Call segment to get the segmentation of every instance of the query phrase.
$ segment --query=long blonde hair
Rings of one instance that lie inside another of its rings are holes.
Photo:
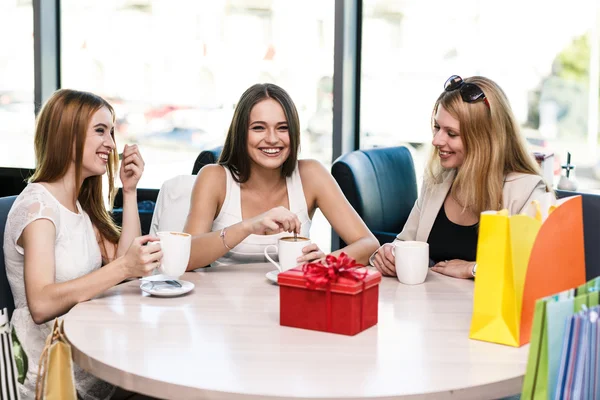
[[[475,76],[464,80],[465,83],[473,83],[482,88],[490,107],[483,101],[468,103],[462,100],[459,90],[445,91],[439,96],[433,108],[432,123],[440,105],[451,115],[459,121],[459,130],[465,153],[464,161],[456,173],[450,194],[464,207],[468,207],[475,214],[488,210],[498,210],[504,207],[502,199],[503,187],[506,175],[512,172],[541,175],[533,156],[529,154],[506,95],[496,83],[485,77]],[[441,165],[437,150],[433,147],[426,171],[426,179],[430,183],[440,183],[447,172]]]
[[[112,113],[114,123],[115,113],[110,104],[100,97],[91,93],[66,89],[62,89],[55,92],[43,106],[37,118],[34,142],[36,161],[36,170],[29,182],[54,182],[64,177],[75,155],[75,170],[77,183],[81,181],[83,151],[87,129],[95,112],[105,107]],[[78,189],[77,196],[82,208],[89,216],[93,225],[97,228],[102,237],[113,243],[117,243],[120,236],[120,230],[114,223],[105,207],[102,197],[102,176],[93,176],[85,179]],[[114,185],[115,173],[118,167],[118,155],[115,147],[110,153],[107,169],[109,188],[109,205],[112,206],[116,192]]]

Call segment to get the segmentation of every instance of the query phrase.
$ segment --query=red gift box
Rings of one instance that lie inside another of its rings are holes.
[[[278,283],[280,287],[280,325],[286,326],[349,335],[354,335],[378,323],[378,306],[379,284],[381,280],[381,274],[376,271],[369,270],[362,265],[355,263],[353,259],[343,253],[338,257],[328,256],[323,263],[308,263],[278,274]]]

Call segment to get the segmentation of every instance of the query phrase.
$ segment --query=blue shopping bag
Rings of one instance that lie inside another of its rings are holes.
[[[561,357],[554,398],[558,400],[563,399],[595,399],[599,398],[598,386],[599,382],[598,365],[600,358],[597,353],[600,338],[599,331],[599,323],[600,307],[596,306],[590,309],[583,305],[584,310],[569,317],[565,323],[565,334],[561,351]]]

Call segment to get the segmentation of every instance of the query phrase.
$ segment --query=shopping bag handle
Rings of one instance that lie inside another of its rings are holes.
[[[42,351],[38,365],[38,370],[36,386],[36,400],[43,400],[43,391],[45,384],[45,380],[47,373],[47,369],[48,353],[52,345],[56,342],[63,342],[68,343],[64,334],[64,328],[63,321],[55,318],[51,334],[48,335],[45,345]]]

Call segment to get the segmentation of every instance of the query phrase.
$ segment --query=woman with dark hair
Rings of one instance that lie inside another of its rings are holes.
[[[114,138],[115,112],[105,100],[91,93],[63,89],[53,94],[43,107],[37,119],[35,137],[36,170],[28,185],[16,199],[7,217],[4,240],[4,250],[6,269],[16,308],[11,321],[28,357],[29,363],[25,384],[20,386],[21,397],[27,399],[34,397],[39,358],[52,328],[51,320],[66,313],[78,303],[92,298],[128,278],[148,275],[158,265],[163,255],[159,246],[142,246],[156,237],[138,237],[141,233],[137,207],[136,188],[145,164],[136,146],[125,146],[119,174],[123,191],[123,227],[121,232],[115,225],[105,207],[102,197],[102,176],[108,173],[109,203],[114,199],[114,174],[119,163]],[[115,392],[115,387],[93,377],[74,365],[76,387],[80,398],[107,399]]]
[[[256,84],[245,91],[237,104],[218,165],[208,165],[202,168],[195,183],[185,231],[193,235],[191,255],[188,270],[212,264],[217,265],[266,261],[263,252],[267,245],[276,244],[279,238],[295,233],[308,238],[312,217],[316,209],[320,209],[333,228],[348,245],[336,253],[343,251],[363,264],[378,246],[378,242],[348,202],[330,173],[315,160],[298,160],[300,129],[296,107],[288,94],[279,86],[272,84]],[[325,255],[316,244],[309,244],[303,250],[303,255],[296,260],[301,263],[321,258]]]
[[[529,154],[508,100],[503,90],[491,79],[479,76],[464,79],[454,74],[446,81],[443,91],[434,104],[432,116],[433,147],[427,168],[422,190],[401,233],[397,235],[396,241],[417,241],[428,242],[433,271],[457,278],[471,278],[476,276],[476,255],[480,213],[489,210],[507,209],[511,215],[521,213],[533,200],[542,198],[550,190],[541,175],[533,156]],[[393,244],[385,244],[369,260],[383,275],[396,275]]]

